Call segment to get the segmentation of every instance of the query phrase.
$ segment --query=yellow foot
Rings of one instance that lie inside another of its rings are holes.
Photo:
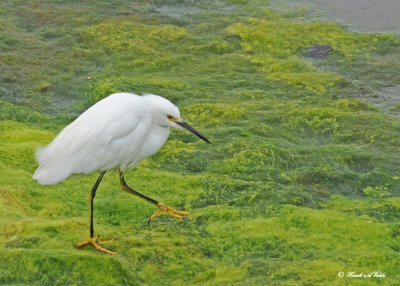
[[[181,211],[176,210],[161,203],[158,203],[157,206],[159,209],[152,215],[148,221],[148,225],[149,224],[157,217],[163,212],[164,212],[168,215],[178,219],[183,219],[187,217],[190,213],[189,212]]]
[[[116,255],[118,253],[109,250],[102,247],[101,244],[105,244],[113,241],[117,239],[112,239],[104,241],[100,241],[96,238],[98,237],[96,236],[86,240],[75,245],[76,248],[81,248],[87,245],[91,245],[99,251],[112,255]]]

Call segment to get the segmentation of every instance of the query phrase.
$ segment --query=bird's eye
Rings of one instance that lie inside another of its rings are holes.
[[[167,117],[169,120],[173,120],[175,118],[173,116],[169,115]]]

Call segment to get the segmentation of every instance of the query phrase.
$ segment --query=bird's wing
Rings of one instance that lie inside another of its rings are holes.
[[[141,97],[131,94],[122,93],[112,95],[95,104],[59,133],[55,139],[47,146],[36,153],[40,166],[34,175],[35,179],[44,184],[52,184],[63,180],[74,173],[90,173],[97,170],[105,170],[117,167],[126,161],[134,159],[136,153],[147,136],[150,128],[151,122],[148,111],[148,107]]]

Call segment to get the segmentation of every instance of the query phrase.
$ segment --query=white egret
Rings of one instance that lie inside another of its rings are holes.
[[[130,93],[115,93],[101,100],[88,109],[69,125],[62,130],[49,145],[37,151],[37,159],[40,165],[33,175],[33,178],[43,185],[55,184],[64,180],[73,174],[99,172],[101,173],[89,194],[90,214],[90,238],[76,245],[79,248],[90,244],[98,250],[113,255],[117,253],[101,247],[100,245],[110,241],[100,241],[94,236],[93,221],[93,203],[96,191],[107,170],[118,169],[122,190],[146,200],[155,205],[158,209],[150,218],[148,222],[152,221],[162,212],[179,219],[186,217],[189,213],[171,208],[154,199],[140,193],[128,186],[124,178],[123,171],[133,168],[141,161],[154,154],[164,145],[170,133],[170,127],[185,128],[210,144],[207,138],[182,120],[179,109],[168,100],[158,95],[148,94],[141,96]]]

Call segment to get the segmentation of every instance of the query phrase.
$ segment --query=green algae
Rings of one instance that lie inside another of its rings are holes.
[[[382,43],[399,46],[399,41],[396,37],[389,35],[370,35],[364,34],[356,36],[333,23],[303,23],[284,21],[275,15],[268,13],[264,19],[247,18],[244,22],[231,25],[227,29],[231,34],[239,36],[242,40],[241,44],[245,52],[250,53],[249,61],[256,65],[265,75],[267,79],[273,79],[283,81],[289,84],[324,94],[328,89],[340,83],[343,79],[340,75],[319,70],[313,65],[306,62],[303,58],[306,49],[316,45],[325,45],[332,47],[334,55],[339,59],[343,58],[349,60],[361,54],[368,56],[378,50]]]
[[[163,25],[159,26],[153,25],[138,25],[137,22],[130,19],[130,21],[115,21],[108,23],[107,22],[92,26],[85,31],[91,39],[92,38],[97,43],[105,47],[113,52],[123,50],[135,54],[154,54],[155,50],[152,46],[152,42],[156,41],[162,43],[171,41],[175,41],[187,35],[187,32],[185,28],[169,25]]]
[[[54,2],[38,1],[0,4],[2,15],[0,44],[4,52],[0,57],[4,69],[1,75],[0,128],[0,285],[269,285],[395,285],[398,280],[400,238],[399,121],[382,113],[380,109],[363,101],[359,95],[376,89],[381,84],[398,84],[396,58],[399,39],[394,35],[352,33],[335,24],[303,20],[304,11],[294,11],[280,14],[267,9],[264,1],[208,1],[204,3],[165,1],[134,2],[121,0],[111,6],[107,1]],[[162,94],[179,105],[183,118],[207,136],[213,144],[205,144],[184,131],[174,130],[169,141],[160,152],[126,175],[127,181],[136,189],[167,204],[192,213],[186,221],[176,221],[163,215],[147,227],[147,220],[156,209],[145,202],[120,191],[117,172],[111,171],[105,176],[95,200],[95,231],[103,238],[119,238],[108,246],[120,254],[114,258],[89,249],[75,250],[72,245],[88,236],[88,215],[87,196],[97,174],[72,177],[61,184],[44,187],[33,181],[31,176],[37,166],[34,156],[37,147],[45,145],[80,112],[92,103],[116,91],[150,92]],[[351,280],[337,276],[340,271],[385,272],[386,278]],[[154,13],[160,4],[179,9],[193,5],[194,15],[177,17]],[[306,54],[307,48],[315,44],[332,46],[332,53],[325,59],[310,59]]]

